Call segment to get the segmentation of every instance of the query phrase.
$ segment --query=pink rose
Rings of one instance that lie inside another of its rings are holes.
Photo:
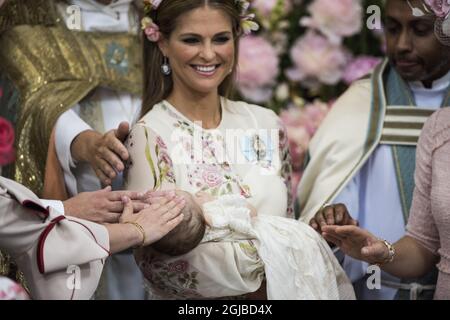
[[[166,152],[162,151],[159,156],[160,162],[165,164],[167,167],[172,168],[173,166],[173,165],[172,161],[170,157]]]
[[[289,141],[288,142],[287,130],[284,124],[282,122],[278,125],[280,126],[279,133],[278,138],[279,136],[279,149],[282,150],[285,148]]]
[[[302,168],[304,157],[310,141],[324,119],[330,108],[329,104],[317,100],[312,103],[308,104],[302,108],[294,106],[292,106],[280,113],[280,118],[286,128],[292,160],[294,170],[298,171]]]
[[[187,261],[181,260],[179,260],[168,264],[169,270],[169,272],[173,272],[182,273],[187,271],[188,267],[189,266]]]
[[[306,151],[308,147],[311,137],[305,127],[287,127],[287,133],[289,140],[289,148],[292,159],[293,169],[300,169],[303,163]]]
[[[152,42],[158,42],[160,38],[160,34],[159,29],[158,27],[149,27],[144,30],[144,31],[146,35],[148,40]]]
[[[317,29],[329,38],[331,42],[340,44],[342,37],[346,37],[351,36],[358,33],[362,27],[363,14],[362,5],[360,0],[316,0],[307,8],[311,15],[312,16],[301,19],[300,24],[307,27]]]
[[[318,81],[329,85],[333,85],[338,83],[342,77],[344,69],[348,63],[349,57],[349,53],[340,45],[331,43],[326,37],[322,36],[315,32],[310,30],[303,36],[296,41],[291,50],[291,58],[294,64],[294,68],[288,69],[286,73],[289,78],[294,81]]]
[[[433,11],[437,17],[444,18],[450,13],[450,0],[425,0],[425,2]]]
[[[279,1],[277,0],[254,0],[251,2],[251,6],[263,16],[269,16],[274,10],[279,3]],[[290,11],[292,7],[292,5],[291,0],[286,0],[282,2],[282,8],[284,13],[286,13]]]
[[[0,166],[7,165],[15,160],[14,147],[14,130],[10,122],[0,116]]]
[[[238,83],[237,87],[242,95],[246,98],[254,102],[264,102],[270,99],[273,92],[272,88],[279,73],[279,57],[274,47],[264,38],[257,36],[249,36],[241,38],[240,43],[238,71],[237,81]]]
[[[223,182],[223,178],[222,176],[215,167],[210,166],[206,168],[205,168],[202,173],[202,178],[205,183],[210,187],[212,188],[218,186]]]
[[[351,61],[347,66],[344,72],[343,79],[345,83],[349,85],[353,82],[365,76],[373,71],[374,69],[383,59],[375,57],[367,56],[360,56]]]
[[[158,42],[160,38],[161,34],[158,25],[155,24],[151,18],[147,17],[146,17],[142,19],[141,24],[141,28],[143,29],[146,36],[149,41],[154,42]]]

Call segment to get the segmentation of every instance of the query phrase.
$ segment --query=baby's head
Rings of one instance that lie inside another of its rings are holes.
[[[202,209],[198,202],[190,193],[179,190],[175,193],[179,196],[183,196],[186,201],[186,205],[182,211],[184,218],[182,222],[165,236],[151,245],[152,248],[161,253],[173,256],[181,255],[187,253],[196,247],[201,241],[205,233],[206,225]]]

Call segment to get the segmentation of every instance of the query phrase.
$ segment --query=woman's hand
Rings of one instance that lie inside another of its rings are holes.
[[[217,197],[215,197],[206,192],[202,191],[198,191],[194,196],[194,199],[199,206],[202,207],[205,203],[213,201],[217,199]]]
[[[371,264],[381,263],[387,260],[389,256],[389,250],[382,240],[380,240],[368,231],[355,226],[324,226],[321,228],[323,237],[328,241],[333,243],[337,246],[346,254],[356,259],[365,261]]]
[[[166,197],[164,201],[160,199],[159,203],[153,204],[139,212],[140,213],[133,214],[133,206],[130,199],[127,197],[123,197],[124,206],[125,206],[123,213],[118,221],[123,224],[128,223],[135,223],[141,226],[145,235],[143,240],[141,236],[141,245],[146,246],[159,240],[173,229],[183,220],[184,216],[181,212],[186,203],[183,197],[174,196],[172,197]]]
[[[95,131],[89,130],[82,132],[75,138],[71,148],[72,157],[77,161],[88,162],[91,166],[100,180],[102,184],[106,186],[111,184],[113,179],[117,176],[117,172],[122,172],[125,168],[124,162],[128,159],[129,154],[123,143],[127,137],[129,132],[129,124],[126,122],[121,122],[118,128],[107,132],[103,135]]]
[[[83,192],[67,200],[63,201],[64,210],[66,215],[75,217],[99,223],[117,223],[124,209],[122,198],[125,196],[129,197],[132,201],[133,208],[134,212],[139,212],[151,203],[151,196],[133,191],[111,191],[111,187],[109,186],[101,190],[90,192]]]

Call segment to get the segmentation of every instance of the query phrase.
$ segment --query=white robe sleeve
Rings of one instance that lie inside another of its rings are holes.
[[[46,207],[51,207],[61,214],[65,214],[64,206],[62,201],[56,200],[41,199],[42,204]]]

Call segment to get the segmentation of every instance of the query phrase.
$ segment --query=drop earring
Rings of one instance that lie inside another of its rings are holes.
[[[167,76],[171,74],[171,68],[169,64],[168,59],[166,56],[164,56],[162,65],[161,66],[161,71],[163,75]]]

